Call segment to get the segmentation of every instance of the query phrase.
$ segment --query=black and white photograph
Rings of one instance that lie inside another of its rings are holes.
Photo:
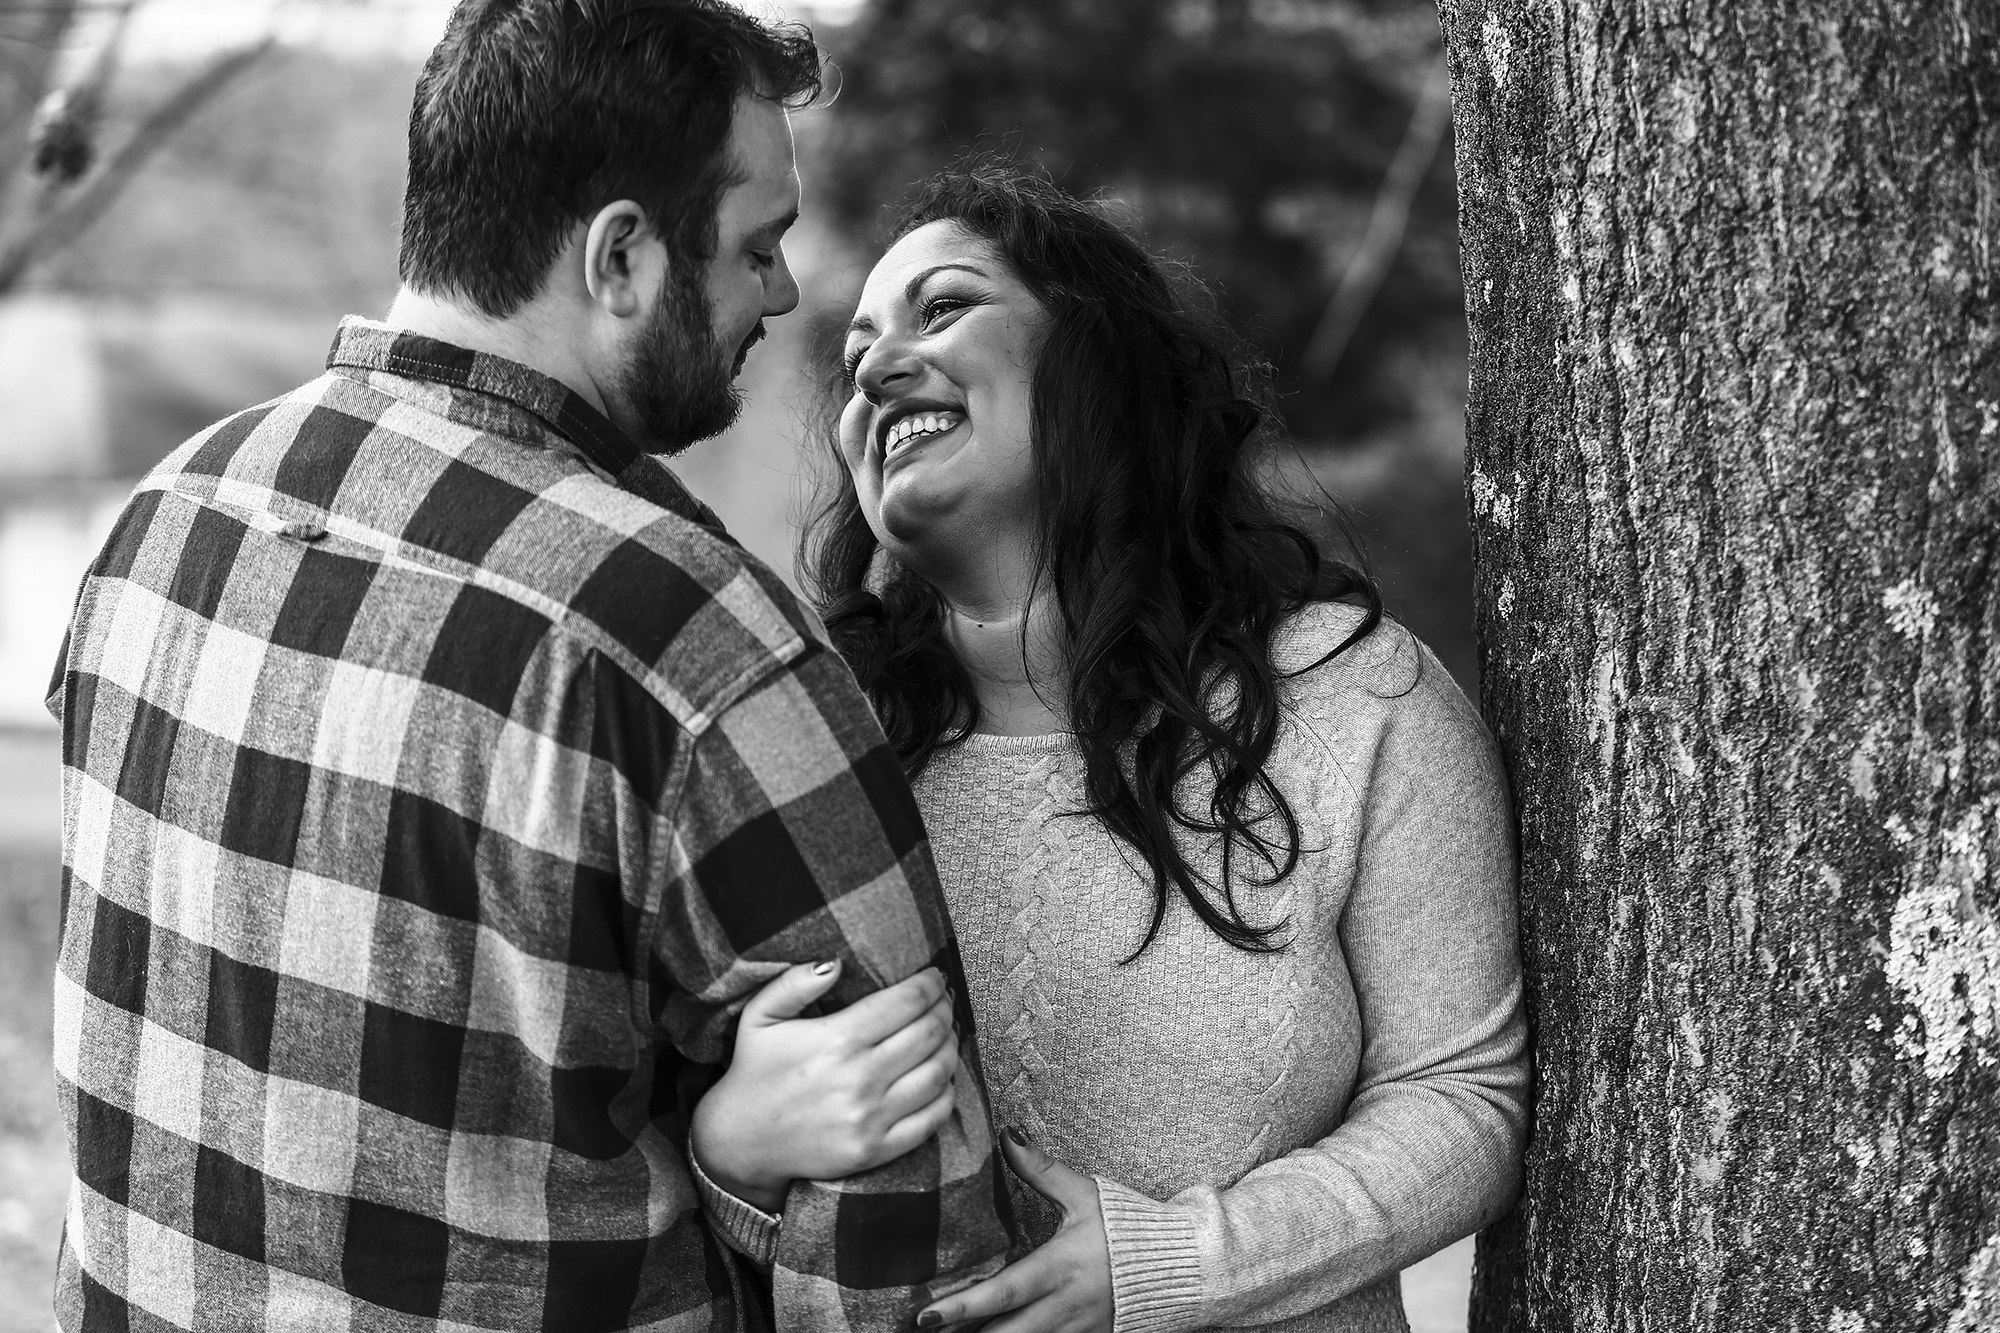
[[[2000,1333],[2000,4],[1963,0],[0,0],[0,1333]]]

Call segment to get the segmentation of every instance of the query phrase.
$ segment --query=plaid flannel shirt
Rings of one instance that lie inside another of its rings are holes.
[[[953,943],[918,812],[862,695],[807,613],[664,469],[564,386],[515,364],[350,318],[320,379],[196,436],[141,483],[84,581],[49,701],[64,726],[64,901],[54,1050],[74,1169],[55,1300],[64,1329],[743,1329],[762,1325],[752,1271],[706,1224],[685,1155],[688,1114],[727,1054],[742,1001],[793,961],[846,958],[835,1007],[935,962],[961,996],[958,1114],[938,1139],[890,1166],[844,1182],[795,1184],[778,1234],[771,1291],[784,1330],[905,1328],[928,1295],[998,1269],[1011,1231]]]

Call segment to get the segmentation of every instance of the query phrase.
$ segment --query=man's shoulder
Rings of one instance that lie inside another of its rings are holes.
[[[252,523],[295,521],[325,528],[340,546],[455,577],[609,660],[667,708],[681,726],[698,731],[743,692],[815,647],[815,622],[779,576],[722,533],[626,489],[560,447],[536,447],[513,430],[482,429],[439,389],[436,403],[400,383],[396,393],[332,372],[283,396],[222,419],[181,446],[141,486],[241,512]]]
[[[560,601],[567,630],[605,640],[607,651],[691,730],[698,730],[752,687],[818,647],[814,622],[777,573],[721,533],[587,471],[565,479],[537,497],[558,516],[552,525],[574,533],[574,545],[548,562],[495,561],[494,574],[540,585]]]

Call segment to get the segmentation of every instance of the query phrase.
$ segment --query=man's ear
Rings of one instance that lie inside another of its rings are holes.
[[[585,234],[583,252],[585,283],[591,297],[606,312],[618,318],[628,318],[641,313],[664,277],[665,249],[651,229],[645,211],[632,200],[618,200],[603,207],[592,219]]]

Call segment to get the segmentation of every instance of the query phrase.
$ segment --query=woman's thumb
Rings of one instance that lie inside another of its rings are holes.
[[[1085,1191],[1094,1198],[1096,1186],[1091,1178],[1074,1171],[1049,1156],[1017,1130],[1010,1127],[1004,1131],[1004,1151],[1010,1166],[1024,1182],[1068,1213],[1073,1210]]]
[[[772,1023],[796,1018],[805,1007],[828,992],[839,978],[842,961],[836,958],[822,962],[794,965],[769,982],[746,1004],[742,1017],[744,1022]]]

